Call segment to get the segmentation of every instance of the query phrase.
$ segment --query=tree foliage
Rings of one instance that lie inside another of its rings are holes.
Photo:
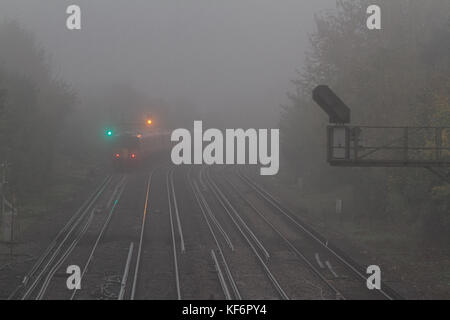
[[[364,212],[368,215],[401,220],[406,217],[413,220],[449,216],[449,187],[423,169],[331,169],[325,162],[325,132],[326,118],[312,101],[310,92],[317,84],[326,84],[333,88],[352,109],[352,122],[364,125],[393,125],[450,126],[449,108],[450,90],[450,2],[446,0],[427,1],[413,0],[377,0],[382,10],[382,30],[372,31],[366,28],[366,9],[373,1],[361,0],[339,0],[336,9],[316,16],[316,30],[310,37],[310,48],[307,54],[304,68],[293,82],[295,86],[295,93],[290,95],[291,104],[283,108],[283,116],[281,121],[283,153],[293,171],[321,189],[335,185],[351,184],[358,193],[357,197],[366,208]]]
[[[48,57],[36,42],[32,34],[24,30],[16,22],[7,22],[0,25],[0,42],[2,50],[0,50],[0,95],[2,103],[0,114],[0,161],[7,161],[11,164],[9,172],[9,182],[10,190],[20,196],[32,191],[43,191],[51,184],[58,139],[64,123],[65,118],[76,101],[74,94],[68,86],[62,81],[53,76]]]

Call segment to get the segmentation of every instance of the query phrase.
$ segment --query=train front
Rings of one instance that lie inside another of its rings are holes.
[[[142,153],[141,140],[138,136],[134,135],[125,134],[117,136],[113,143],[112,147],[111,152],[113,167],[116,169],[126,168],[130,168],[138,166],[141,160]]]

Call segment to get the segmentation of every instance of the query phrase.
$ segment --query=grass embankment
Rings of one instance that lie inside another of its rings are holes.
[[[15,241],[21,241],[21,236],[34,224],[39,220],[75,201],[86,189],[90,190],[90,185],[95,182],[102,170],[94,165],[95,161],[90,160],[86,161],[75,161],[66,157],[58,157],[55,163],[54,173],[47,187],[30,192],[22,196],[18,202],[18,213],[15,220]]]
[[[350,186],[343,187],[324,193],[309,191],[294,184],[288,184],[276,178],[263,178],[262,182],[265,188],[269,190],[287,205],[302,219],[308,222],[316,229],[354,257],[362,264],[371,263],[380,265],[385,276],[406,298],[415,299],[450,299],[450,249],[447,243],[430,242],[424,235],[419,223],[408,223],[387,218],[380,219],[367,214],[369,211],[357,206],[357,191]],[[343,214],[336,214],[336,199],[343,199]]]

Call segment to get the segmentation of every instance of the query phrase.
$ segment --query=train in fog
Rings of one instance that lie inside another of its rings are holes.
[[[143,162],[151,156],[159,154],[168,150],[170,146],[170,134],[166,132],[155,132],[143,134],[126,133],[115,136],[112,142],[111,151],[111,160],[114,169],[129,168],[137,167],[143,164]]]

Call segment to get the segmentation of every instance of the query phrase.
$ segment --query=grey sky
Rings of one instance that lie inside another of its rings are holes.
[[[38,40],[51,55],[55,68],[63,78],[82,93],[98,84],[104,85],[110,82],[128,82],[138,89],[146,91],[150,97],[170,101],[185,99],[203,108],[213,108],[224,114],[238,110],[261,110],[257,115],[267,115],[275,122],[279,104],[286,101],[285,92],[291,89],[290,80],[296,77],[295,69],[301,68],[304,52],[307,47],[307,36],[313,27],[313,14],[319,10],[334,7],[335,0],[94,0],[35,0],[0,0],[0,17],[17,20],[25,27],[34,30]],[[82,9],[82,31],[65,30],[66,8],[69,4],[79,4]]]

